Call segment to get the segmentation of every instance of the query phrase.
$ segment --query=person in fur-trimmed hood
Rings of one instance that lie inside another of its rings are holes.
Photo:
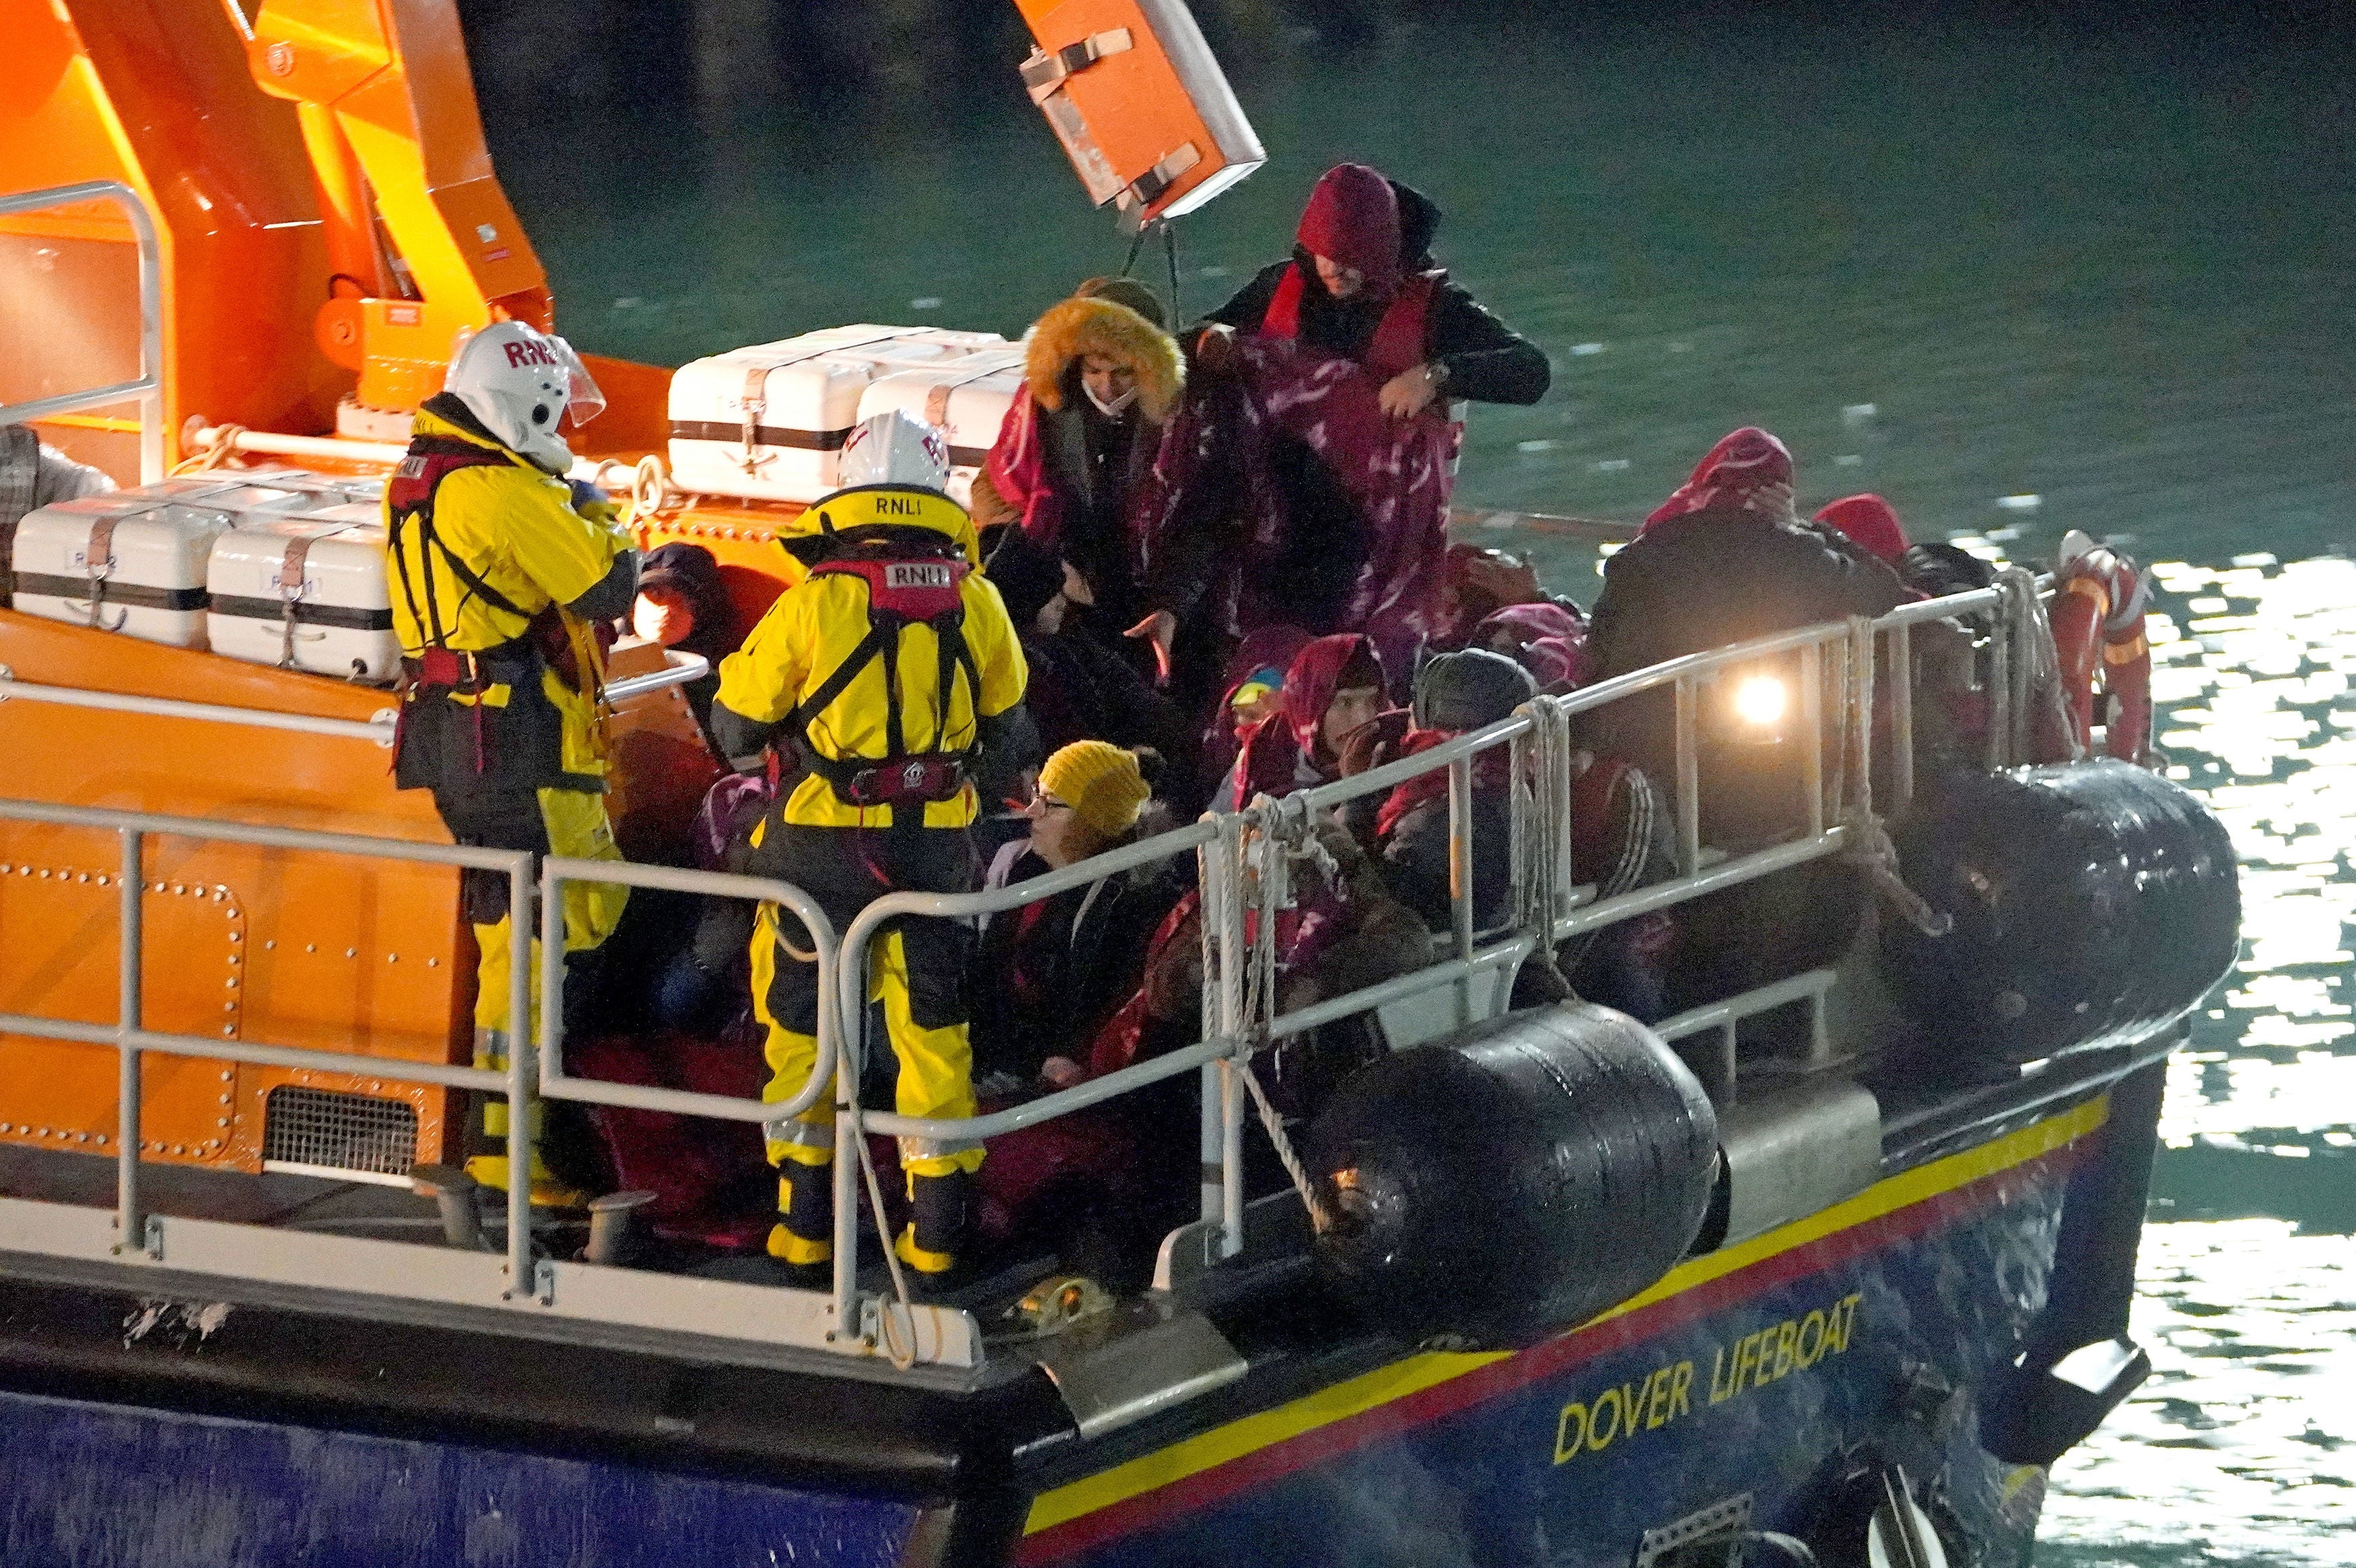
[[[974,488],[972,511],[978,527],[1015,521],[1033,542],[1069,561],[1086,584],[1101,626],[1153,647],[1159,674],[1167,676],[1177,616],[1151,603],[1131,515],[1142,502],[1161,441],[1183,385],[1183,365],[1159,298],[1134,279],[1096,279],[1046,312],[1036,321],[1027,342],[1024,392],[1016,396]]]

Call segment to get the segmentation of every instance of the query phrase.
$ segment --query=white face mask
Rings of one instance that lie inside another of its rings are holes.
[[[1098,399],[1091,388],[1083,380],[1082,389],[1091,404],[1102,414],[1108,417],[1117,417],[1127,411],[1136,400],[1139,389],[1134,386],[1117,399],[1108,402]]]

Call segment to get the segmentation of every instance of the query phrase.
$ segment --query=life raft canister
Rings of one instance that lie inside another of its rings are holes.
[[[2151,745],[2150,652],[2145,628],[2149,584],[2133,561],[2079,530],[2064,536],[2057,561],[2055,594],[2051,620],[2072,720],[2080,745],[2091,752],[2097,690],[2105,698],[2104,754],[2138,765],[2148,765]]]

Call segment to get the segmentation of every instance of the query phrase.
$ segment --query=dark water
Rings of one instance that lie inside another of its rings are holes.
[[[1460,495],[1493,506],[1631,517],[1655,502],[1717,434],[1756,421],[1793,444],[1806,500],[1878,489],[1922,537],[2034,561],[2071,526],[2110,536],[2160,569],[2157,683],[2172,774],[2207,794],[2244,858],[2245,958],[2206,1008],[2172,1078],[2137,1328],[2159,1370],[2142,1392],[2055,1473],[2039,1561],[2072,1566],[2356,1562],[2356,1037],[2348,983],[2356,845],[2356,322],[2348,293],[2356,235],[2348,49],[2329,31],[2219,30],[2123,13],[2104,23],[1918,19],[1876,29],[1723,20],[1577,29],[1477,10],[1390,25],[1354,49],[1239,5],[1227,53],[1271,164],[1180,235],[1183,299],[1200,310],[1286,248],[1298,202],[1319,168],[1344,157],[1373,161],[1432,192],[1450,211],[1439,248],[1458,276],[1554,356],[1557,389],[1535,410],[1475,410]],[[1017,333],[1034,312],[1124,253],[992,57],[934,42],[928,79],[887,57],[851,92],[722,105],[648,97],[552,118],[544,92],[487,101],[501,171],[552,272],[562,325],[584,347],[664,362],[839,322],[918,320]],[[1553,539],[1507,535],[1576,593],[1593,587],[1593,560]]]

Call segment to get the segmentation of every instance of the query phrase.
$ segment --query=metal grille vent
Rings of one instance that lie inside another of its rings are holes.
[[[402,1101],[292,1085],[281,1085],[271,1089],[265,1100],[262,1157],[265,1168],[346,1173],[361,1178],[391,1179],[404,1184],[415,1163],[418,1128],[415,1107]]]

